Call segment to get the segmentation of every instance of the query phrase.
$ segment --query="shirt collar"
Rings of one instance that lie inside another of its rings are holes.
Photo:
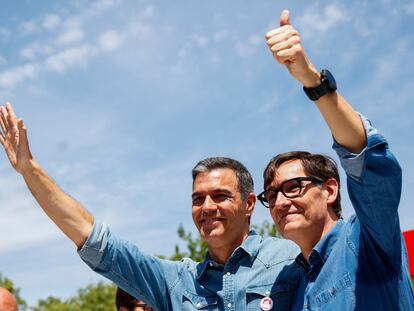
[[[249,256],[251,262],[256,257],[263,239],[263,237],[257,234],[254,230],[250,230],[248,236],[239,247],[236,248],[226,263],[228,263],[235,257],[240,257],[242,252]],[[207,269],[212,268],[217,268],[224,265],[218,263],[211,259],[207,251],[204,261],[197,265],[197,279],[201,278]]]
[[[316,244],[309,257],[309,264],[305,259],[302,253],[297,256],[296,261],[300,266],[302,266],[307,274],[313,272],[323,264],[325,263],[338,239],[340,233],[345,223],[343,219],[339,219],[323,238]]]

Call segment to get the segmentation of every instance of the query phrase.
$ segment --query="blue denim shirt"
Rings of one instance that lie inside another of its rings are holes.
[[[162,259],[142,253],[136,246],[113,235],[105,224],[96,222],[92,231],[85,244],[79,251],[81,258],[96,272],[110,279],[132,295],[143,300],[157,310],[260,310],[260,300],[267,296],[271,297],[274,303],[273,310],[291,310],[296,290],[301,278],[301,270],[294,260],[300,250],[295,244],[289,241],[275,238],[264,238],[252,231],[244,242],[233,253],[224,266],[210,259],[208,254],[203,262],[199,263],[187,258],[177,262]]]
[[[300,254],[296,260],[303,268],[304,274],[293,310],[366,310],[370,311],[387,310],[414,310],[413,294],[408,270],[407,255],[400,228],[397,210],[401,191],[401,168],[391,152],[385,139],[363,118],[367,136],[367,147],[359,154],[352,154],[334,142],[334,147],[340,158],[341,164],[347,175],[348,192],[356,214],[347,221],[339,220],[314,248],[310,255],[308,264]]]

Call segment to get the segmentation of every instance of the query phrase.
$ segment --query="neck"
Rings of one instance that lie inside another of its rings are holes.
[[[329,218],[329,221],[320,227],[321,229],[314,232],[301,233],[299,237],[296,239],[291,239],[299,246],[301,250],[301,252],[307,262],[309,262],[309,257],[314,248],[319,241],[328,233],[330,229],[334,226],[338,219],[335,219]]]
[[[237,239],[227,244],[220,244],[214,245],[210,244],[208,247],[208,252],[211,259],[220,264],[225,264],[230,257],[233,253],[235,249],[241,245],[248,236],[248,232],[245,232],[244,234]]]

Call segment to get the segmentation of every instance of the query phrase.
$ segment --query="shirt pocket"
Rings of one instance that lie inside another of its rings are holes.
[[[351,277],[349,273],[347,273],[332,285],[315,296],[314,302],[317,307],[325,306],[330,303],[333,302],[337,303],[346,302],[347,306],[344,310],[349,310],[354,308],[347,308],[353,306],[355,301],[354,288],[353,282]]]
[[[190,291],[186,290],[185,290],[183,294],[183,310],[215,310],[217,309],[218,301],[218,297],[210,296],[206,296],[198,294],[191,293]]]
[[[246,289],[246,296],[247,310],[261,310],[260,304],[263,298],[268,297],[272,299],[273,305],[272,310],[276,311],[285,310],[289,310],[292,305],[293,300],[295,292],[290,284],[286,283],[276,283],[267,285],[264,286],[250,287]]]

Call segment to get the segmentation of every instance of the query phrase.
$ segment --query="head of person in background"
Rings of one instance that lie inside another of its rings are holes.
[[[8,290],[4,288],[0,288],[0,310],[3,311],[18,311],[18,306],[17,302],[15,298]]]
[[[120,288],[117,288],[116,295],[116,306],[118,311],[154,311],[154,309],[150,307],[143,301],[135,298],[124,291]]]

